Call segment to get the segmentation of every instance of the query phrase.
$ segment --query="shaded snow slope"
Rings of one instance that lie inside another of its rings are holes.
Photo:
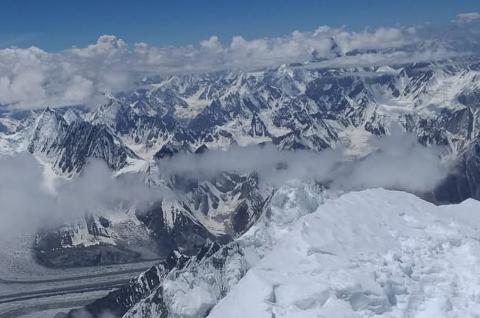
[[[480,315],[480,232],[480,202],[469,200],[459,205],[435,206],[407,193],[376,189],[346,194],[340,198],[328,200],[319,206],[314,213],[301,217],[290,227],[285,227],[277,242],[269,243],[272,247],[246,274],[210,312],[209,317],[277,317],[473,317]],[[251,236],[255,228],[244,236]]]

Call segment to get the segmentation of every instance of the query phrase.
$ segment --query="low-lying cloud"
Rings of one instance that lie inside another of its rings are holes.
[[[426,147],[418,143],[415,136],[407,134],[393,133],[392,135],[381,137],[372,136],[370,143],[374,150],[366,156],[352,161],[345,156],[343,149],[329,149],[318,152],[305,150],[289,151],[280,151],[274,145],[239,147],[232,147],[228,151],[218,150],[211,150],[201,154],[179,154],[169,159],[163,159],[158,164],[161,175],[181,175],[202,179],[208,179],[213,177],[220,171],[233,171],[244,174],[256,171],[262,183],[277,187],[291,179],[322,182],[332,188],[342,190],[355,190],[367,188],[382,187],[392,189],[399,189],[419,193],[431,191],[446,175],[448,171],[448,163],[442,161],[441,157],[440,148]]]
[[[118,210],[134,205],[141,206],[151,201],[160,198],[162,193],[156,189],[148,188],[138,176],[128,175],[118,178],[113,178],[111,172],[103,162],[97,161],[92,161],[77,179],[71,180],[60,178],[55,178],[53,184],[45,176],[43,168],[30,154],[23,153],[13,156],[0,157],[0,219],[0,235],[7,235],[13,231],[18,233],[35,231],[40,228],[55,227],[75,221],[86,214],[109,209]]]
[[[281,151],[271,145],[243,147],[233,147],[227,151],[211,150],[201,154],[178,154],[170,159],[162,159],[157,163],[159,176],[165,180],[174,175],[181,175],[201,180],[208,180],[225,171],[242,174],[257,173],[261,186],[278,187],[292,179],[308,182],[314,181],[322,183],[332,189],[346,191],[378,187],[403,190],[418,193],[430,192],[449,173],[448,165],[441,160],[439,149],[425,147],[417,143],[416,139],[413,135],[394,134],[381,138],[372,136],[371,145],[375,150],[368,155],[356,160],[347,160],[342,149],[330,149],[319,152],[302,150],[296,151]],[[0,157],[0,219],[0,233],[7,234],[11,231],[34,231],[46,227],[55,227],[65,223],[73,222],[88,213],[110,210],[124,211],[128,207],[135,206],[140,208],[166,197],[181,199],[184,193],[174,193],[170,189],[150,186],[146,185],[145,176],[140,174],[126,174],[116,178],[112,177],[112,173],[102,162],[94,161],[87,166],[80,176],[73,180],[56,178],[54,184],[46,183],[44,170],[30,154],[21,154],[14,157]]]

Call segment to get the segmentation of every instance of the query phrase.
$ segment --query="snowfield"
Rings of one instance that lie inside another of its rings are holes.
[[[271,211],[273,219],[280,223],[267,226],[262,220],[242,237],[250,267],[244,277],[240,279],[209,313],[209,318],[242,317],[270,318],[291,317],[299,318],[329,317],[480,317],[480,201],[468,200],[458,205],[436,206],[407,193],[377,189],[349,193],[318,205],[298,190],[290,193],[285,188],[273,199]],[[191,306],[203,301],[190,299]],[[248,256],[256,251],[257,258]],[[309,208],[313,208],[314,212],[307,215]]]

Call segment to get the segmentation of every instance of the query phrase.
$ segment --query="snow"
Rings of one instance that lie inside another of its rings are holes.
[[[132,173],[136,173],[144,171],[148,168],[148,161],[143,159],[139,159],[127,158],[125,167],[122,168],[113,174],[116,177],[123,174]]]
[[[70,235],[71,241],[71,245],[62,245],[63,248],[76,247],[86,247],[98,245],[103,244],[112,245],[116,245],[115,240],[111,237],[99,235],[94,235],[89,232],[87,224],[84,222],[80,223],[80,222],[76,224],[66,229],[66,230],[71,229]],[[107,230],[105,234],[109,234]]]
[[[345,156],[353,158],[363,156],[373,151],[370,140],[373,135],[362,127],[348,127],[339,133],[339,138],[341,143],[345,148]]]
[[[25,125],[28,126],[27,123],[23,123],[17,120],[11,119],[13,118],[4,117],[0,119],[0,126],[6,127],[7,131],[5,132],[0,132],[0,155],[10,155],[19,152],[26,151],[28,144],[28,138],[30,133],[31,127],[25,127]]]
[[[122,137],[121,140],[125,146],[132,150],[135,154],[141,158],[146,161],[151,160],[154,156],[169,140],[168,135],[166,139],[162,138],[158,140],[152,145],[148,145],[144,143],[137,143],[133,141],[131,137]]]
[[[202,93],[207,89],[205,88],[203,89],[199,89],[196,93],[191,96],[183,99],[189,106],[185,108],[183,107],[177,106],[175,110],[175,115],[180,118],[193,118],[199,114],[203,110],[213,101],[201,98]]]
[[[0,134],[0,155],[8,155],[13,154],[17,152],[21,152],[26,150],[27,148],[27,144],[25,140],[25,135],[22,130],[22,132],[18,132],[13,134],[8,135],[4,134]]]
[[[77,120],[81,120],[81,118],[76,112],[71,109],[68,109],[63,116],[63,117],[68,124],[69,124]]]
[[[270,249],[211,311],[209,317],[372,317],[478,317],[480,313],[480,279],[478,273],[480,262],[480,216],[476,216],[480,208],[480,202],[469,200],[459,205],[435,206],[407,193],[375,189],[346,194],[336,199],[330,199],[318,206],[315,212],[301,217],[289,227],[283,228],[283,235],[276,235]]]

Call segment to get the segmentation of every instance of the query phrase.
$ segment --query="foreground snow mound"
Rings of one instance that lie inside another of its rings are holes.
[[[480,202],[469,200],[459,205],[435,206],[407,193],[376,189],[347,194],[337,199],[328,200],[317,208],[314,213],[301,217],[282,237],[246,274],[210,312],[209,317],[254,317],[258,318],[307,317],[480,317]]]

